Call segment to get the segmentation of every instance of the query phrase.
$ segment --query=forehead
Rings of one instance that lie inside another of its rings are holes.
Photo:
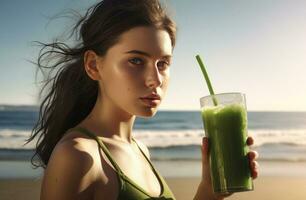
[[[120,37],[118,43],[113,47],[120,51],[124,52],[132,50],[139,50],[147,52],[152,55],[160,56],[163,55],[172,55],[172,46],[170,37],[167,31],[159,29],[157,29],[153,27],[137,27],[129,30],[123,33]]]

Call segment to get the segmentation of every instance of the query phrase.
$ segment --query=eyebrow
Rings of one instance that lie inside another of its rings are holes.
[[[131,54],[139,54],[147,57],[151,57],[152,56],[148,53],[143,51],[137,50],[130,50],[132,51],[128,51],[124,53]],[[163,56],[161,57],[163,58],[167,58],[169,59],[173,56],[171,55],[165,55]]]

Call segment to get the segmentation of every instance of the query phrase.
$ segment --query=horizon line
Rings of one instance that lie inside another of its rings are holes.
[[[298,110],[300,111],[294,110],[263,110],[259,109],[257,110],[246,110],[249,112],[306,112],[306,110]],[[200,112],[200,109],[180,109],[166,108],[163,108],[158,110],[159,111],[166,111],[164,112],[174,111],[191,112]],[[33,104],[1,104],[0,102],[0,107],[6,106],[9,107],[39,107],[39,105]]]

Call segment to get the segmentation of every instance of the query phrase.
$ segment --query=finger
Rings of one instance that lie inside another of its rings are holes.
[[[247,155],[249,159],[251,161],[252,161],[258,158],[258,152],[254,151],[250,151],[250,153],[249,151]]]
[[[250,162],[251,171],[251,175],[253,179],[257,178],[259,169],[259,165],[258,162],[254,161]]]
[[[259,167],[259,165],[257,161],[254,161],[250,162],[250,165],[252,170],[260,168]]]
[[[256,179],[258,176],[258,171],[256,170],[254,171],[253,171],[251,175],[252,179]]]
[[[246,140],[247,145],[251,146],[252,145],[254,144],[254,140],[253,137],[249,136],[247,139],[247,142]]]

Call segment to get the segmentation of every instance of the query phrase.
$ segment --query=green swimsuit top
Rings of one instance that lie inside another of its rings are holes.
[[[70,129],[67,131],[75,130],[80,132],[96,140],[98,144],[98,145],[103,151],[115,169],[116,172],[118,176],[119,188],[119,194],[117,200],[175,200],[175,198],[173,194],[167,184],[163,178],[157,171],[153,166],[151,162],[146,156],[139,146],[138,146],[137,142],[133,139],[140,151],[143,155],[150,165],[154,173],[158,180],[161,187],[161,194],[157,197],[153,197],[149,195],[146,191],[123,173],[120,168],[114,160],[111,155],[111,154],[107,148],[99,138],[88,130],[82,127],[78,127]]]

